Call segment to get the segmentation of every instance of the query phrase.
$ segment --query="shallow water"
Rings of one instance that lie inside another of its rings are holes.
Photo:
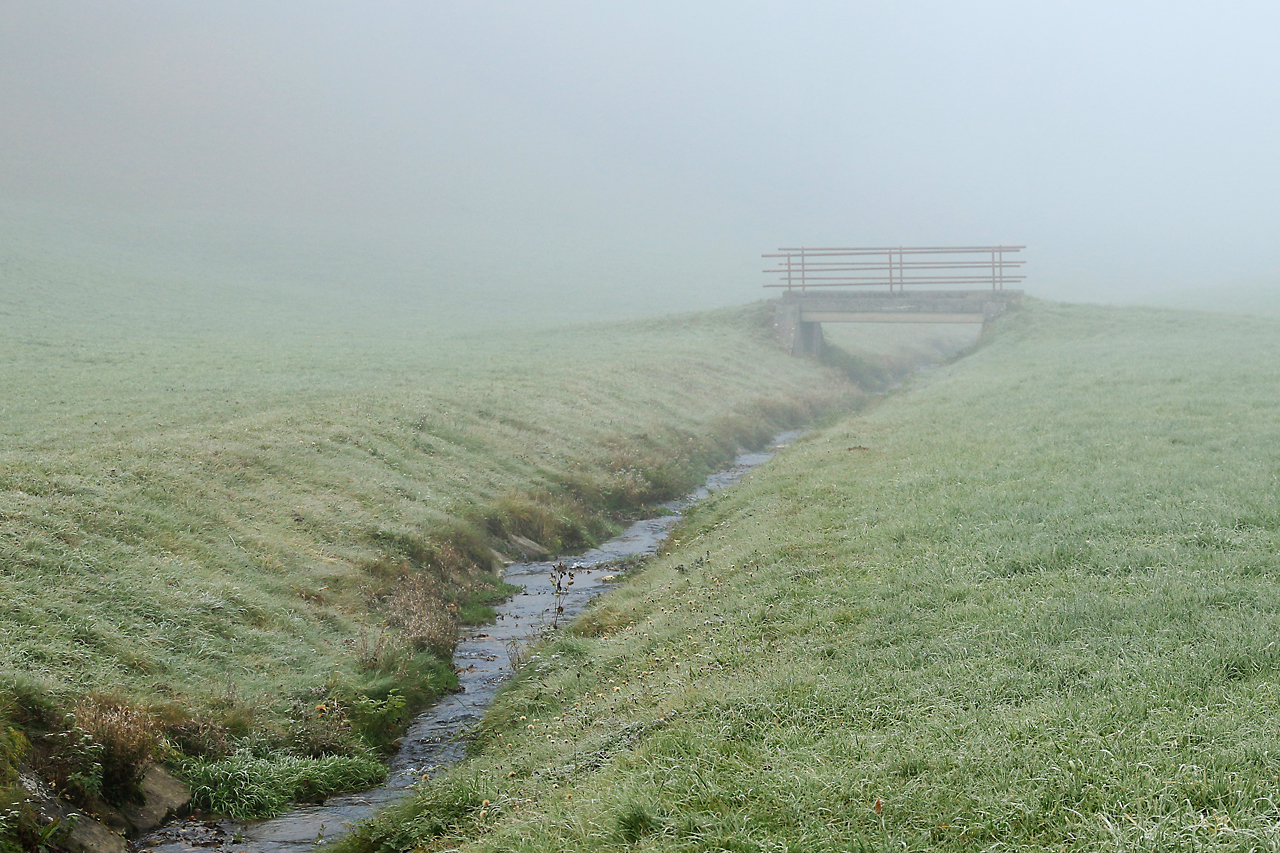
[[[388,776],[382,786],[362,793],[332,797],[322,804],[298,806],[278,817],[249,823],[190,819],[169,824],[134,842],[135,849],[166,853],[201,849],[215,851],[260,851],[264,853],[296,853],[345,834],[352,825],[372,816],[383,807],[412,793],[411,785],[464,758],[465,742],[458,736],[478,722],[511,671],[507,643],[527,643],[554,623],[557,603],[553,578],[555,562],[514,563],[504,571],[505,580],[524,589],[499,607],[496,622],[479,628],[459,642],[454,657],[461,689],[420,714],[407,730],[398,753],[390,759]],[[661,515],[633,523],[625,532],[594,549],[563,562],[573,569],[573,584],[562,598],[561,624],[583,610],[592,599],[605,592],[620,559],[655,554],[685,510],[715,491],[733,484],[800,434],[795,431],[780,434],[766,451],[741,454],[727,470],[711,475],[700,489],[682,498],[660,505]]]

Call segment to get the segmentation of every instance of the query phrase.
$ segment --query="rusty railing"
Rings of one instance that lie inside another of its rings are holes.
[[[775,253],[762,256],[775,260],[775,267],[764,272],[780,276],[781,282],[763,286],[803,291],[812,287],[887,286],[890,292],[901,291],[908,286],[962,286],[969,289],[989,285],[992,290],[1003,290],[1007,283],[1019,283],[1026,277],[1017,272],[1024,262],[1019,259],[1006,259],[1005,254],[1018,252],[1026,246],[995,246],[943,247],[823,248],[781,248]]]

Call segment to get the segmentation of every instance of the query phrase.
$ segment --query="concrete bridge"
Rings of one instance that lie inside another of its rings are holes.
[[[1004,257],[1025,247],[1019,246],[959,247],[825,248],[782,249],[764,257],[778,259],[775,268],[765,271],[779,276],[783,282],[764,286],[786,289],[774,302],[775,326],[781,342],[790,353],[797,355],[820,353],[823,343],[822,322],[983,323],[1002,314],[1023,295],[1021,290],[1005,289],[1005,284],[1024,280],[1018,270],[1024,261]],[[932,289],[941,285],[962,285],[968,289]]]

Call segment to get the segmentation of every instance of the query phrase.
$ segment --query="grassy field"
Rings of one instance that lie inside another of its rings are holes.
[[[608,517],[673,494],[743,441],[761,440],[772,430],[850,401],[855,392],[836,375],[771,352],[752,312],[566,331],[558,335],[452,344],[456,352],[406,364],[387,359],[320,371],[307,389],[236,385],[233,401],[210,388],[216,381],[192,369],[190,386],[165,404],[165,387],[127,394],[136,372],[105,374],[78,399],[62,384],[66,410],[54,415],[41,395],[12,399],[14,432],[3,447],[3,559],[8,642],[0,653],[0,667],[69,684],[81,682],[138,693],[203,694],[213,685],[251,695],[274,691],[282,677],[308,684],[333,672],[364,601],[379,573],[394,574],[402,560],[439,571],[491,567],[487,549],[520,534],[556,550],[582,546],[608,529]],[[242,358],[269,361],[260,351]]]
[[[550,325],[548,307],[512,294],[493,320],[487,302],[442,297],[443,317],[430,317],[432,300],[419,294],[396,311],[396,288],[364,293],[219,255],[208,265],[106,236],[59,247],[9,228],[0,245],[0,561],[0,714],[0,790],[11,784],[13,766],[27,767],[81,802],[127,800],[146,761],[158,757],[185,768],[204,806],[244,815],[274,811],[295,794],[287,778],[309,777],[308,795],[367,784],[381,772],[376,752],[389,746],[413,711],[455,684],[449,658],[459,624],[482,621],[506,591],[493,571],[532,540],[553,552],[582,548],[646,505],[681,493],[744,446],[760,444],[777,431],[861,404],[863,389],[963,344],[910,332],[868,342],[836,367],[785,357],[773,342],[763,305],[646,320]],[[247,773],[262,783],[252,791],[217,790],[217,779],[243,779]]]
[[[871,849],[1246,850],[1280,848],[1280,326],[1274,321],[1150,309],[1112,309],[1035,303],[1002,321],[988,345],[969,357],[920,377],[872,409],[807,437],[738,487],[697,508],[670,549],[535,654],[489,715],[468,762],[424,787],[415,801],[346,842],[350,850],[637,850],[838,851]]]
[[[87,694],[141,707],[170,720],[183,751],[219,755],[252,732],[307,755],[349,751],[352,722],[371,745],[388,743],[411,710],[454,684],[448,661],[457,622],[484,619],[486,601],[498,596],[495,552],[520,535],[555,551],[582,547],[608,532],[616,518],[683,490],[738,447],[856,400],[857,392],[841,375],[772,352],[755,311],[715,315],[491,340],[451,341],[452,352],[412,356],[365,352],[282,387],[269,377],[289,369],[273,364],[259,386],[253,367],[272,360],[260,350],[242,350],[238,366],[213,357],[215,377],[189,363],[184,389],[169,385],[135,371],[107,371],[80,387],[57,384],[61,412],[48,403],[44,384],[9,399],[10,433],[0,451],[1,673],[26,722],[56,723],[58,712],[33,713],[31,696],[56,696],[63,711]],[[316,707],[342,709],[321,720]]]

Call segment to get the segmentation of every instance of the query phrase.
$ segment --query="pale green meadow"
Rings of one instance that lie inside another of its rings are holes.
[[[195,261],[104,241],[57,253],[9,234],[0,249],[0,324],[5,342],[0,377],[0,715],[26,736],[0,764],[28,766],[75,799],[128,799],[147,760],[169,761],[198,781],[253,771],[268,787],[304,760],[329,791],[367,784],[412,713],[456,684],[449,659],[459,626],[484,621],[509,590],[496,574],[518,536],[557,553],[584,549],[654,503],[683,493],[743,448],[760,446],[775,433],[861,406],[868,394],[855,380],[878,385],[948,351],[946,342],[884,345],[885,356],[840,357],[832,365],[786,357],[773,340],[764,304],[658,318],[593,323],[560,318],[528,295],[510,295],[499,313],[456,294],[395,309],[395,290],[351,294],[328,282],[277,281],[219,256],[210,272]],[[197,783],[198,803],[240,815],[278,810],[291,797],[272,793],[235,803]]]
[[[807,436],[737,487],[701,505],[677,532],[672,546],[561,635],[543,645],[489,714],[468,762],[422,789],[416,802],[362,830],[348,847],[361,850],[647,850],[838,851],[871,849],[1239,850],[1280,848],[1280,327],[1275,321],[1151,309],[1113,309],[1032,302],[1000,323],[976,353],[915,378],[873,407]]]

